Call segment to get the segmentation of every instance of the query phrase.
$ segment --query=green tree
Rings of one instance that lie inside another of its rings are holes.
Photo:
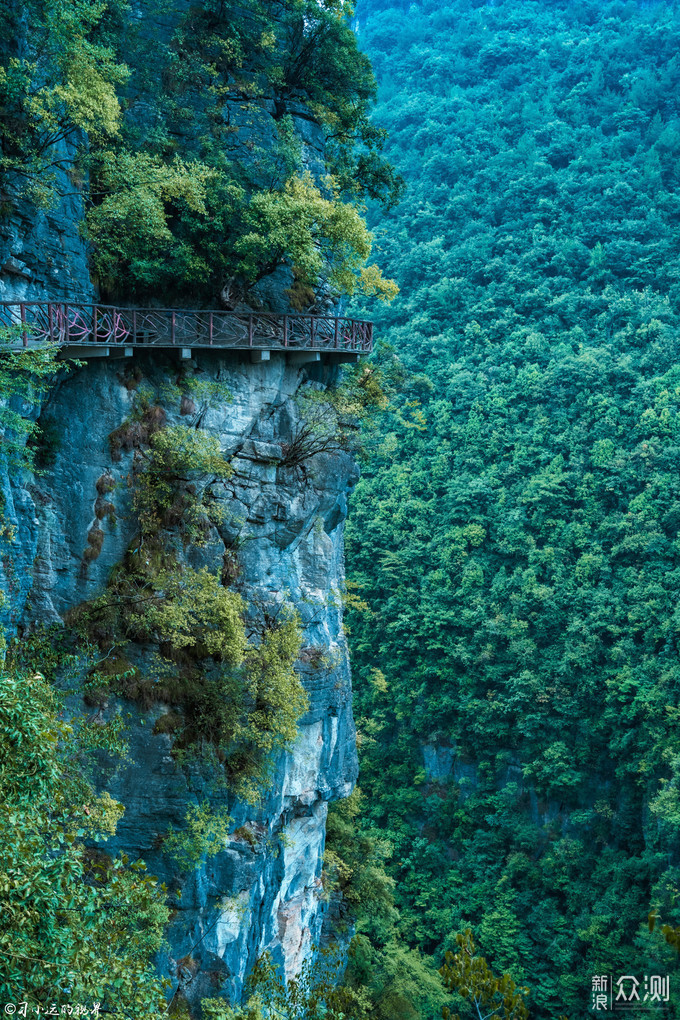
[[[5,5],[0,15],[3,43],[3,64],[0,68],[0,128],[4,144],[0,167],[7,178],[19,178],[26,186],[28,195],[42,204],[49,203],[57,171],[70,167],[73,158],[62,143],[80,145],[87,134],[94,145],[117,134],[122,122],[117,90],[127,79],[128,73],[111,48],[92,37],[107,5],[76,0],[66,5],[50,0],[29,0],[21,8]]]
[[[493,973],[485,958],[477,954],[471,928],[457,934],[456,939],[459,948],[457,952],[447,952],[440,973],[447,988],[455,991],[469,1003],[470,1014],[477,1020],[527,1020],[529,1014],[526,1004],[527,988],[518,988],[508,973],[499,977]],[[460,1020],[460,1015],[445,1007],[444,1020]]]
[[[246,297],[255,283],[284,263],[296,274],[296,301],[306,294],[308,306],[326,285],[348,294],[357,289],[389,299],[396,291],[375,266],[365,269],[373,241],[357,206],[365,195],[393,204],[402,184],[380,153],[385,133],[371,125],[367,113],[376,93],[368,59],[358,50],[347,3],[301,1],[285,5],[269,0],[250,0],[244,5],[209,1],[189,7],[173,0],[166,6],[164,28],[152,38],[130,16],[125,0],[61,5],[50,0],[30,0],[21,16],[8,9],[0,15],[3,38],[0,73],[2,168],[9,187],[6,202],[32,201],[45,207],[61,196],[81,196],[95,282],[106,296],[134,292],[141,296],[176,290],[215,301],[218,292]],[[312,124],[318,156],[309,170],[292,114]]]
[[[113,833],[124,808],[105,793],[98,795],[82,777],[83,760],[89,748],[119,746],[115,729],[66,723],[54,692],[41,674],[4,669],[0,675],[0,792],[4,806],[0,819],[0,906],[4,920],[0,936],[0,994],[5,1002],[25,999],[36,1003],[100,1002],[103,1010],[120,1019],[138,1011],[149,1017],[160,1017],[165,1011],[164,990],[150,960],[162,944],[162,936],[169,914],[155,879],[145,875],[143,862],[130,863],[124,855],[114,859],[85,845],[105,841]]]

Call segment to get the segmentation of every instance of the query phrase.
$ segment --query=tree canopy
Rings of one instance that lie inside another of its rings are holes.
[[[264,0],[142,3],[138,17],[124,0],[61,4],[46,0],[30,0],[21,11],[3,7],[0,82],[2,152],[0,168],[9,187],[6,200],[15,206],[29,201],[46,207],[58,195],[83,196],[85,233],[90,244],[94,277],[104,295],[186,293],[214,302],[224,286],[234,282],[242,298],[256,282],[284,264],[293,274],[298,293],[326,287],[336,295],[367,286],[360,272],[371,250],[372,238],[357,210],[365,196],[392,204],[401,191],[401,181],[381,154],[385,133],[371,124],[368,113],[375,96],[375,79],[350,27],[351,9],[344,0]],[[366,288],[389,300],[395,287],[374,273]]]
[[[440,962],[468,926],[493,970],[531,987],[529,1015],[582,1017],[589,1008],[593,973],[666,973],[674,953],[648,931],[646,918],[654,907],[671,926],[677,923],[678,748],[676,718],[680,707],[677,614],[679,580],[680,293],[677,276],[679,15],[676,3],[498,1],[402,4],[364,0],[357,9],[361,42],[372,60],[381,88],[375,122],[390,133],[386,154],[407,180],[406,197],[393,211],[369,216],[380,228],[381,263],[402,289],[391,308],[374,309],[383,370],[392,377],[393,401],[353,499],[348,532],[348,573],[371,612],[350,616],[367,824],[387,831],[402,936]]]

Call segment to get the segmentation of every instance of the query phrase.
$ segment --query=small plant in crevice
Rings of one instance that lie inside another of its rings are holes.
[[[195,428],[201,427],[204,418],[211,405],[217,402],[223,404],[232,403],[233,396],[228,385],[220,379],[203,378],[198,374],[190,372],[188,367],[192,362],[184,363],[175,381],[165,383],[159,390],[159,395],[164,403],[177,405],[180,416],[191,417],[191,425]]]
[[[319,454],[344,452],[361,453],[362,437],[367,435],[371,422],[378,413],[387,407],[388,400],[380,372],[374,365],[363,364],[345,371],[337,386],[324,389],[310,386],[301,391],[297,398],[299,417],[289,438],[282,443],[283,453],[282,467],[301,467],[311,458]]]
[[[213,485],[230,477],[233,470],[222,454],[218,438],[201,430],[181,425],[173,425],[159,430],[150,437],[150,449],[140,454],[143,459],[143,470],[138,471],[133,499],[133,507],[139,519],[141,543],[156,535],[160,528],[178,528],[184,543],[204,544],[210,526],[223,520],[224,512],[212,491]]]
[[[236,839],[246,842],[254,851],[259,845],[258,838],[248,825],[243,825],[236,829],[231,835],[232,840]]]
[[[108,435],[111,456],[113,461],[120,461],[122,452],[138,451],[149,444],[154,434],[165,426],[167,419],[165,409],[159,404],[150,404],[147,399],[136,400],[132,414]]]
[[[232,820],[224,808],[214,809],[209,802],[205,801],[199,805],[193,805],[187,813],[184,828],[178,832],[171,829],[163,842],[163,851],[174,858],[183,870],[188,870],[196,865],[203,856],[211,856],[223,850],[229,838],[229,827]]]

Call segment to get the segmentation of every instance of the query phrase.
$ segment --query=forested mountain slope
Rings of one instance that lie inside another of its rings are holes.
[[[439,960],[463,926],[471,924],[488,959],[532,987],[532,1017],[582,1017],[591,1007],[591,975],[667,973],[676,954],[646,921],[653,908],[671,925],[679,923],[680,664],[678,658],[680,567],[680,366],[678,222],[680,211],[680,11],[675,3],[503,0],[487,6],[464,0],[391,6],[388,0],[362,0],[358,9],[359,36],[380,81],[377,123],[391,134],[385,153],[407,180],[406,198],[381,220],[381,264],[402,290],[394,304],[376,311],[384,365],[401,385],[352,503],[349,572],[371,609],[350,621],[368,822],[389,832],[404,938]],[[680,1016],[677,988],[663,1015]]]

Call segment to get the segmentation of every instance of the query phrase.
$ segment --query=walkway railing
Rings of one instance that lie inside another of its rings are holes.
[[[0,327],[13,327],[19,341],[27,345],[32,341],[48,341],[64,345],[91,345],[95,344],[170,347],[216,347],[240,349],[304,349],[331,352],[356,352],[367,354],[372,350],[372,322],[339,317],[300,314],[282,315],[214,310],[158,309],[125,308],[107,305],[36,302],[10,303],[3,301],[0,305]]]

